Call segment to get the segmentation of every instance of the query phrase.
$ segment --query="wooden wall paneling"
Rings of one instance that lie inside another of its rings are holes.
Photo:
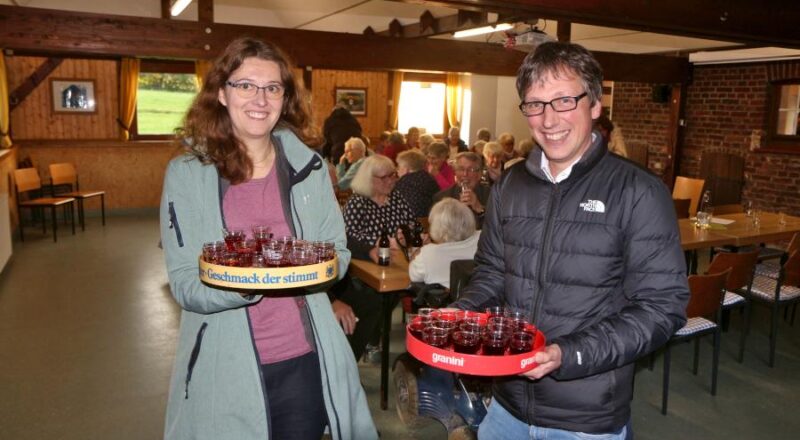
[[[31,92],[27,99],[10,113],[11,129],[15,140],[36,139],[59,139],[66,140],[89,139],[117,139],[118,132],[115,120],[118,114],[118,62],[113,60],[83,59],[70,58],[63,61],[61,65],[52,72],[49,77]],[[52,112],[50,81],[53,78],[93,79],[95,83],[95,98],[97,102],[97,112],[92,114],[56,114]],[[44,57],[13,56],[6,59],[10,89],[14,88],[46,61]]]
[[[334,95],[336,87],[343,88],[351,87],[367,89],[367,116],[355,116],[362,127],[363,134],[372,138],[377,137],[382,131],[386,130],[386,123],[388,112],[388,72],[331,70],[325,69],[313,69],[312,74],[312,104],[315,121],[321,128],[324,121],[334,108]]]
[[[112,141],[105,143],[101,141],[61,143],[56,141],[38,142],[32,141],[23,143],[19,153],[21,157],[30,156],[43,179],[49,179],[48,164],[63,162],[72,162],[77,169],[82,189],[106,190],[106,210],[154,209],[159,206],[164,174],[168,161],[181,152],[174,144],[167,142],[127,143]],[[91,199],[86,201],[88,210],[99,210],[99,200],[95,201]]]

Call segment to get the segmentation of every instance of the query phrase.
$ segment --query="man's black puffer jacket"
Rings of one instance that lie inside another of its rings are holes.
[[[597,132],[594,143],[574,167],[569,177],[556,185],[550,182],[540,168],[542,150],[534,149],[527,160],[510,168],[492,190],[476,257],[476,270],[455,307],[478,310],[490,305],[502,305],[525,312],[546,336],[549,344],[557,343],[562,351],[562,367],[542,379],[533,381],[521,376],[498,378],[493,389],[495,399],[519,419],[533,425],[591,433],[617,432],[629,420],[634,366],[633,361],[664,344],[685,322],[685,308],[689,295],[684,261],[674,207],[665,185],[655,176],[624,158],[609,153]]]

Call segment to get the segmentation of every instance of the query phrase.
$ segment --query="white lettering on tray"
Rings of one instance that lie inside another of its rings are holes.
[[[432,361],[434,364],[439,363],[456,366],[464,366],[464,357],[449,356],[432,353]]]
[[[524,370],[525,369],[530,365],[533,365],[534,363],[533,357],[527,357],[529,358],[522,359],[520,362],[520,368]]]

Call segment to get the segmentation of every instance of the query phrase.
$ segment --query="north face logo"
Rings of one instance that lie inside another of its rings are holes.
[[[591,212],[605,213],[605,206],[602,201],[594,200],[588,200],[579,205],[584,211]]]

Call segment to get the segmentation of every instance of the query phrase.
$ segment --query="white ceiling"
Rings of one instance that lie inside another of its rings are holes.
[[[396,18],[403,24],[416,23],[423,11],[428,10],[436,17],[457,14],[455,9],[380,0],[214,0],[214,21],[222,23],[291,28],[309,30],[354,33],[361,33],[369,25],[377,32],[388,29],[389,23]],[[571,40],[591,50],[635,54],[671,54],[692,52],[723,47],[735,47],[734,43],[577,24],[573,23],[571,29]],[[133,2],[129,0],[0,0],[0,4],[13,4],[24,6],[77,11],[152,17],[160,17],[160,0],[140,0]],[[490,44],[502,44],[504,37],[502,32],[469,38],[473,41],[484,41]],[[557,22],[550,20],[540,20],[536,26],[555,38]],[[197,20],[196,0],[176,19]],[[528,25],[519,24],[515,30],[520,33],[528,29]],[[450,34],[436,38],[451,38]]]

